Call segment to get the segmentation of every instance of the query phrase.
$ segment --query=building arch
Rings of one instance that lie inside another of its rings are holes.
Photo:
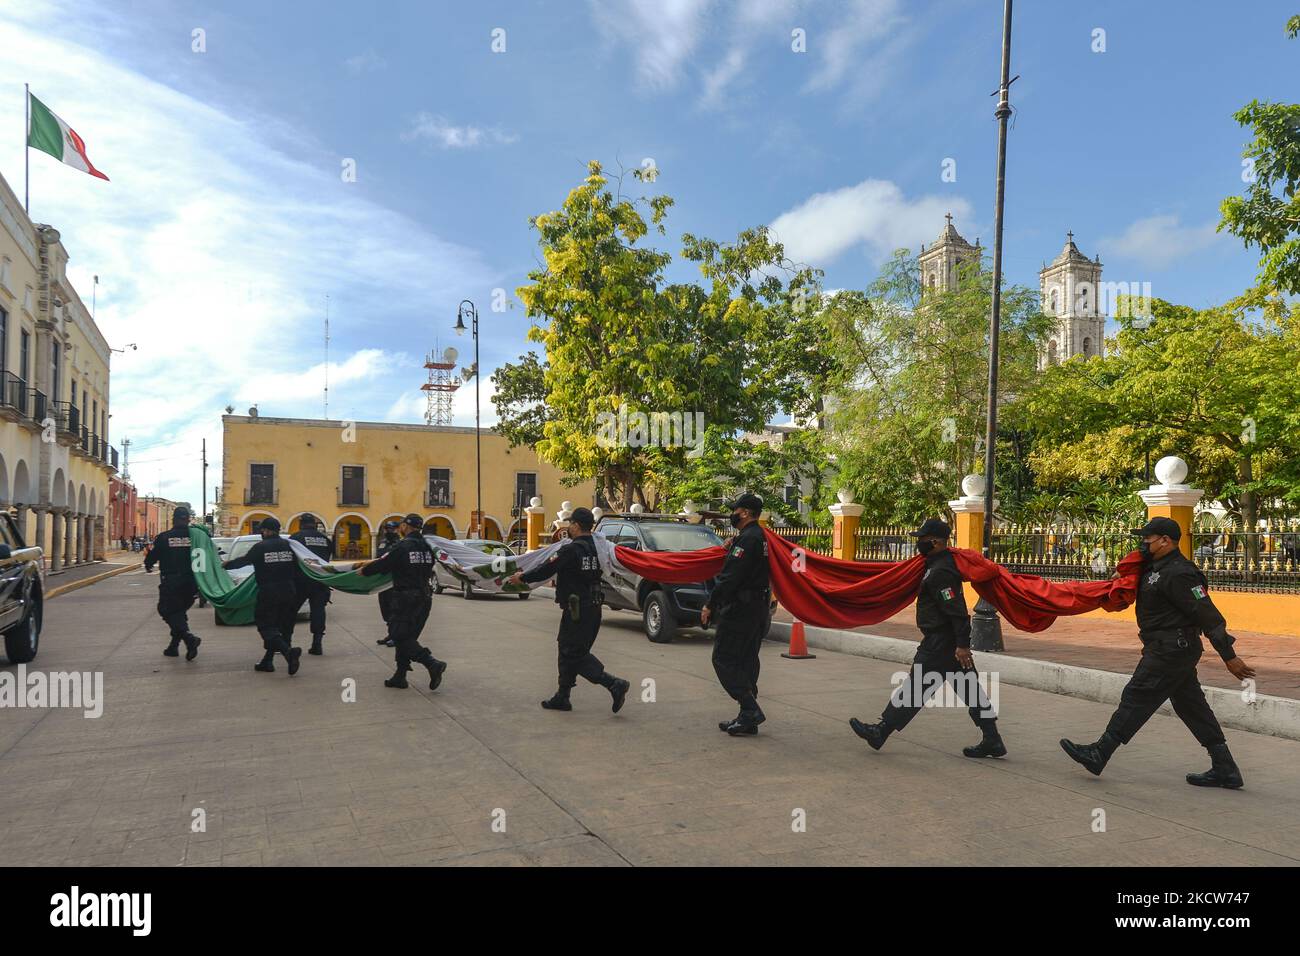
[[[527,537],[527,520],[525,516],[514,520],[511,524],[509,528],[504,542],[508,544],[518,541],[526,545]]]
[[[0,456],[0,505],[8,506],[11,502],[10,495],[10,488],[8,472],[8,465],[2,453]]]
[[[480,532],[480,537],[487,540],[491,540],[501,542],[504,538],[501,524],[498,519],[490,515],[483,515],[483,527]]]
[[[239,528],[237,532],[238,535],[244,535],[255,534],[254,526],[264,518],[277,516],[266,510],[257,509],[252,511],[246,512],[239,520]]]
[[[26,460],[19,459],[15,467],[12,493],[15,504],[24,505],[33,505],[33,490]]]
[[[51,505],[54,507],[62,507],[66,506],[68,502],[67,493],[67,483],[62,469],[56,469],[52,482],[51,489]]]
[[[67,489],[66,502],[69,510],[75,512],[77,505],[77,493],[75,484],[70,479],[67,483]]]
[[[1082,344],[1082,354],[1085,358],[1091,356],[1092,352],[1092,348],[1091,345],[1092,341],[1090,337],[1084,337]]]
[[[369,560],[372,556],[373,529],[365,516],[354,512],[350,512],[339,516],[335,520],[331,529],[336,557],[343,560]]]
[[[422,530],[426,534],[431,534],[454,540],[460,537],[459,531],[450,516],[442,514],[433,514],[425,519]]]
[[[1053,339],[1049,341],[1047,349],[1047,365],[1054,366],[1058,364],[1058,348],[1056,340]]]
[[[307,515],[311,515],[316,519],[317,529],[324,533],[329,526],[327,522],[320,513],[306,511],[293,515],[289,520],[287,526],[287,533],[292,534],[297,533],[301,528],[301,519]]]

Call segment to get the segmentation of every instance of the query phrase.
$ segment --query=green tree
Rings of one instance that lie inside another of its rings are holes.
[[[933,513],[956,494],[965,474],[981,472],[986,415],[988,318],[991,306],[991,274],[972,263],[959,271],[955,288],[949,291],[920,289],[918,260],[907,250],[899,250],[867,292],[840,292],[830,300],[823,314],[833,334],[837,356],[831,443],[841,484],[852,490],[874,521],[906,524]],[[1038,347],[1052,324],[1041,312],[1039,293],[1011,285],[1003,289],[999,403],[1008,405],[1033,388]]]
[[[1300,196],[1296,193],[1300,179],[1300,105],[1252,101],[1233,115],[1239,124],[1252,130],[1254,137],[1243,152],[1248,164],[1250,184],[1244,196],[1227,197],[1221,204],[1221,221],[1218,228],[1241,238],[1247,247],[1256,247],[1261,251],[1259,286],[1293,294],[1300,293]],[[1288,20],[1287,33],[1292,39],[1300,35],[1300,15]]]
[[[817,296],[818,273],[792,264],[763,228],[743,231],[732,244],[684,235],[682,259],[697,266],[704,282],[666,284],[665,273],[674,257],[643,243],[652,227],[662,236],[672,199],[663,195],[631,200],[612,190],[599,163],[592,162],[585,180],[567,196],[560,210],[534,217],[543,263],[518,292],[535,323],[529,338],[545,346],[544,362],[532,353],[498,372],[498,406],[503,432],[514,442],[532,442],[542,458],[580,479],[599,479],[611,505],[622,508],[636,502],[658,508],[662,477],[687,466],[689,455],[702,438],[698,422],[726,437],[760,429],[781,407],[800,414],[815,406],[827,362],[821,325],[806,304]],[[664,424],[666,415],[684,426],[667,438],[640,426]]]
[[[1275,498],[1300,499],[1293,452],[1300,441],[1300,397],[1295,386],[1300,374],[1300,327],[1295,310],[1258,292],[1223,306],[1200,310],[1153,299],[1150,320],[1121,319],[1121,328],[1103,356],[1076,358],[1050,370],[1019,410],[1023,420],[1036,432],[1037,444],[1030,461],[1046,485],[1099,478],[1130,482],[1144,470],[1146,458],[1175,452],[1188,460],[1198,486],[1239,513],[1247,525],[1254,528],[1262,503]]]

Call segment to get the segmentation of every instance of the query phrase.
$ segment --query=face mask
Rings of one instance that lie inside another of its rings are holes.
[[[923,540],[918,542],[916,547],[918,554],[927,555],[935,549],[935,542],[932,540]]]
[[[1144,557],[1151,557],[1151,547],[1150,543],[1144,540],[1139,543],[1138,550]]]
[[[734,527],[740,527],[742,520],[743,520],[741,512],[737,511],[730,515],[730,524]]]

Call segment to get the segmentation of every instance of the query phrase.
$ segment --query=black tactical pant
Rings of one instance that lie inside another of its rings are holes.
[[[1225,743],[1223,732],[1205,697],[1197,676],[1196,667],[1202,653],[1202,646],[1198,634],[1184,639],[1185,647],[1177,647],[1176,639],[1148,641],[1144,646],[1142,657],[1130,680],[1122,692],[1120,704],[1108,724],[1107,731],[1126,745],[1166,699],[1170,702],[1175,713],[1202,746],[1208,747]]]
[[[187,613],[192,606],[198,593],[197,586],[193,579],[174,581],[166,578],[160,582],[157,612],[168,626],[173,646],[184,639],[189,633]]]
[[[391,588],[388,592],[391,596],[389,604],[388,623],[389,637],[394,641],[396,665],[398,674],[410,670],[412,661],[428,666],[438,663],[429,650],[420,644],[419,640],[432,606],[432,598],[427,590],[416,588]]]
[[[301,609],[304,603],[309,603],[310,631],[314,640],[318,640],[323,636],[326,626],[326,605],[330,602],[331,590],[328,586],[315,581],[299,581],[297,585],[296,612]]]
[[[924,632],[906,681],[897,688],[881,715],[882,722],[892,730],[901,732],[921,710],[925,702],[946,682],[951,681],[957,693],[968,707],[968,713],[973,723],[987,735],[996,734],[996,716],[982,686],[978,683],[979,675],[975,669],[963,669],[955,657],[956,637],[950,632]]]
[[[292,638],[298,606],[295,590],[291,584],[277,587],[259,587],[254,614],[254,623],[263,641],[267,661],[276,651],[288,656],[292,643]]]
[[[712,662],[721,686],[745,710],[757,709],[757,686],[760,669],[759,653],[766,629],[769,602],[762,600],[730,605],[719,613],[713,647]]]
[[[591,651],[602,621],[602,609],[601,604],[589,601],[579,604],[578,616],[575,621],[569,607],[564,605],[557,638],[558,648],[558,686],[561,691],[567,691],[575,686],[579,675],[593,683],[610,684],[602,663]]]

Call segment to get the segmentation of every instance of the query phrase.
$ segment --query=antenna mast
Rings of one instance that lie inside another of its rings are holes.
[[[453,374],[458,353],[454,348],[449,347],[438,354],[438,347],[436,341],[434,351],[427,356],[424,366],[428,371],[428,381],[421,386],[421,390],[426,392],[427,398],[425,417],[425,425],[449,425],[452,421],[452,401],[454,394],[461,384],[459,377]]]

